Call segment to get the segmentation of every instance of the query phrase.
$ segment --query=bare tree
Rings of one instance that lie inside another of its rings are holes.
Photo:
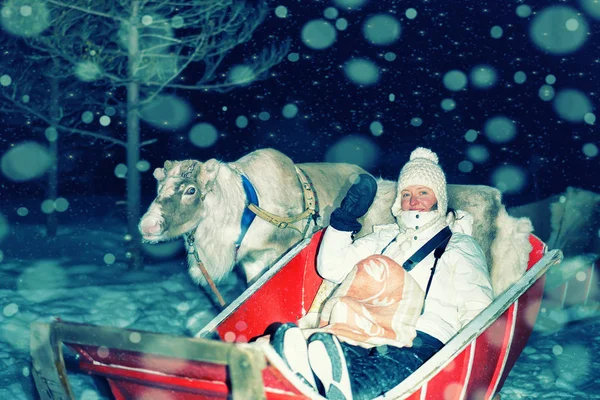
[[[48,149],[51,161],[46,173],[46,200],[54,203],[58,196],[59,173],[58,168],[60,132],[64,132],[82,135],[91,138],[91,146],[98,140],[115,145],[127,146],[125,142],[106,134],[90,131],[82,127],[81,107],[95,108],[107,102],[102,100],[105,96],[97,90],[93,92],[88,89],[85,94],[81,89],[82,83],[73,76],[72,69],[60,64],[60,60],[54,59],[36,51],[19,45],[17,40],[13,39],[4,42],[2,48],[3,56],[0,62],[5,83],[0,88],[0,111],[4,113],[19,113],[28,121],[32,122],[29,126],[32,131],[41,131],[40,137],[45,137],[48,143]],[[51,210],[47,210],[46,234],[50,239],[56,235],[58,225],[57,214]]]
[[[244,63],[233,68],[224,59],[237,46],[250,40],[254,32],[263,21],[268,11],[268,6],[265,0],[69,0],[38,0],[31,3],[31,7],[41,7],[33,13],[41,24],[48,23],[48,28],[36,34],[33,28],[26,32],[26,43],[34,49],[72,67],[79,79],[97,87],[102,85],[126,111],[128,233],[130,237],[130,253],[133,269],[142,268],[140,238],[137,227],[140,216],[140,177],[137,165],[140,158],[140,109],[153,101],[165,90],[227,91],[265,77],[269,69],[281,61],[288,50],[288,42],[269,46]],[[3,12],[1,16],[16,16],[23,11],[15,6],[14,12]],[[21,8],[19,0],[12,1]]]

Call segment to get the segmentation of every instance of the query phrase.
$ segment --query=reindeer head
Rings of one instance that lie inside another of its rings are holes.
[[[219,171],[220,163],[212,158],[204,163],[195,160],[173,161],[165,161],[164,168],[155,168],[154,175],[158,183],[157,196],[140,222],[139,229],[145,241],[155,242],[173,239],[195,228],[201,220],[205,209],[204,202],[214,186]]]

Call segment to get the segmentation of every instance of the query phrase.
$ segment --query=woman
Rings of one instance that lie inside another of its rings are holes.
[[[367,324],[353,324],[349,330],[347,324],[340,330],[338,321],[309,337],[307,350],[298,328],[290,324],[281,326],[271,338],[271,343],[293,369],[309,383],[314,384],[313,373],[322,394],[327,398],[342,399],[370,399],[387,392],[407,377],[436,352],[469,321],[491,303],[493,295],[487,266],[483,252],[475,240],[470,236],[472,217],[462,211],[448,212],[445,174],[439,166],[437,155],[429,149],[417,148],[400,172],[396,198],[391,210],[398,223],[375,228],[373,233],[354,241],[351,234],[361,228],[356,219],[364,214],[372,202],[376,187],[372,178],[365,175],[350,189],[340,208],[332,214],[330,227],[325,232],[317,260],[317,270],[324,279],[347,286],[356,284],[359,276],[362,284],[380,284],[366,274],[359,274],[367,259],[378,253],[391,271],[401,271],[406,277],[398,276],[406,287],[414,280],[423,293],[424,305],[413,318],[404,319],[402,327],[397,324],[398,316],[397,307],[386,329],[373,330],[373,325],[380,329],[376,308],[382,303],[381,298],[365,311]],[[365,329],[369,332],[383,332],[372,336],[364,335]],[[349,308],[348,303],[340,307],[347,314]],[[330,309],[330,316],[341,315]],[[391,291],[383,298],[390,300]],[[413,290],[411,296],[418,296]]]

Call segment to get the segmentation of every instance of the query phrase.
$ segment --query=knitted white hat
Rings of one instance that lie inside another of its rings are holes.
[[[409,162],[406,163],[402,169],[399,176],[397,190],[397,195],[392,208],[392,215],[397,216],[401,211],[401,191],[407,187],[413,185],[422,185],[431,188],[435,194],[438,201],[437,205],[440,216],[445,216],[447,212],[447,191],[445,175],[438,163],[438,156],[432,151],[426,148],[418,147],[411,153]]]

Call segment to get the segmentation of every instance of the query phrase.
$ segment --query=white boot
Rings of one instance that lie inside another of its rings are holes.
[[[324,391],[323,395],[328,399],[339,400],[351,400],[352,396],[350,379],[344,354],[339,341],[335,335],[319,332],[310,336],[308,340],[308,356],[311,367],[316,377],[322,385]]]

